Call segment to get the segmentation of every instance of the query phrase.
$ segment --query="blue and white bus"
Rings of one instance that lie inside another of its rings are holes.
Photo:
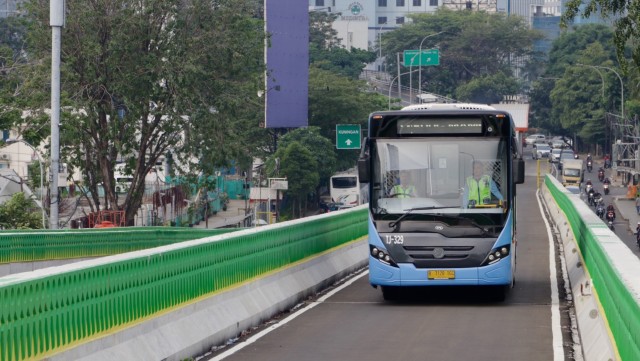
[[[369,271],[371,286],[380,286],[385,299],[394,299],[401,287],[424,286],[493,286],[499,299],[504,299],[505,292],[513,285],[516,261],[516,184],[524,182],[524,162],[518,150],[514,124],[509,113],[485,105],[454,103],[413,105],[398,111],[375,112],[370,115],[367,138],[358,166],[360,183],[368,183],[369,198]],[[399,180],[410,183],[411,194],[398,194]]]

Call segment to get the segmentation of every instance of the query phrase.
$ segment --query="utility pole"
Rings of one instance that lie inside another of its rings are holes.
[[[65,23],[65,0],[50,0],[50,25],[52,29],[52,59],[51,82],[51,130],[50,157],[51,161],[50,170],[50,229],[58,229],[58,212],[59,208],[58,197],[59,150],[60,96],[60,67],[61,45],[61,30]]]

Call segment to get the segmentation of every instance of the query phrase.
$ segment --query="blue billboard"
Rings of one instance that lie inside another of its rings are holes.
[[[265,86],[265,128],[295,128],[308,126],[308,89],[309,67],[309,27],[308,2],[297,0],[265,0],[265,10],[266,28],[268,39],[265,52],[266,69]]]

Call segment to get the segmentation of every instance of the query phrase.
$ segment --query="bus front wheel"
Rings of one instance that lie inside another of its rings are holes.
[[[400,294],[400,290],[398,287],[388,286],[381,286],[382,293],[384,301],[394,301],[399,299]]]

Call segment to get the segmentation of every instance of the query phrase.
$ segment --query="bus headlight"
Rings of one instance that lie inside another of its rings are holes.
[[[381,262],[381,263],[395,267],[397,267],[397,264],[395,262],[388,253],[385,253],[388,251],[378,249],[377,247],[370,246],[370,255],[374,258]]]
[[[491,251],[486,258],[482,263],[481,266],[484,266],[492,264],[497,262],[506,257],[510,254],[510,246],[506,245],[508,246],[502,246],[491,250]]]

